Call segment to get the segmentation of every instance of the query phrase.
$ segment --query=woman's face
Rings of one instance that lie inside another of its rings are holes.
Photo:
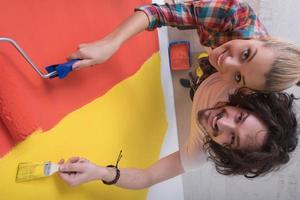
[[[271,48],[265,47],[263,42],[257,40],[251,39],[253,40],[233,40],[226,43],[212,50],[209,56],[209,60],[212,65],[219,71],[222,77],[226,81],[233,82],[241,86],[245,86],[252,89],[259,90],[264,90],[265,80],[265,76],[270,70],[273,63],[275,59],[275,53]]]

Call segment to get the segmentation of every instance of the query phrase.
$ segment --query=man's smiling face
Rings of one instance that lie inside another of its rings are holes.
[[[204,128],[207,132],[209,137],[217,143],[221,145],[236,149],[256,150],[262,147],[267,135],[267,128],[263,122],[256,116],[252,113],[244,109],[237,107],[229,106],[225,106],[216,108],[203,110],[198,112],[198,121]]]

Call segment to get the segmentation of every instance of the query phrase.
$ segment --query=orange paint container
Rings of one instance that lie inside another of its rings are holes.
[[[171,42],[169,45],[169,60],[170,66],[172,70],[186,70],[190,68],[191,61],[190,50],[190,43],[187,41],[174,41],[176,42]]]

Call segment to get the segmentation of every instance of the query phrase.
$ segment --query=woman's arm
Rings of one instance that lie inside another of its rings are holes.
[[[176,5],[172,4],[168,5],[148,5],[135,9],[135,12],[115,29],[115,30],[104,38],[94,42],[87,44],[80,44],[77,51],[73,53],[69,56],[69,59],[83,59],[77,62],[73,65],[73,69],[90,66],[102,63],[109,59],[120,47],[123,43],[133,36],[137,34],[146,29],[148,30],[152,30],[158,27],[165,26],[190,27],[195,21],[192,16],[192,11],[191,6],[180,4]]]
[[[132,189],[140,189],[149,187],[155,184],[171,178],[183,173],[184,172],[181,163],[178,151],[161,159],[155,163],[150,167],[146,169],[133,169],[135,168],[120,169],[120,177],[116,185],[123,188]],[[109,182],[115,178],[116,174],[116,170],[113,168],[103,167],[96,165],[92,163],[87,160],[78,158],[71,158],[67,164],[62,164],[60,167],[60,175],[62,179],[70,185],[73,186],[95,180],[103,180]]]
[[[77,51],[73,53],[69,56],[69,59],[83,59],[77,62],[73,65],[73,69],[89,66],[105,62],[107,60],[116,52],[123,43],[131,37],[146,29],[149,23],[146,15],[142,11],[137,11],[132,15],[128,18],[111,33],[104,38],[95,42],[87,44],[80,44]]]
[[[78,50],[69,56],[70,59],[83,59],[77,62],[73,65],[74,69],[102,63],[109,59],[120,47],[128,39],[144,30],[152,30],[162,26],[172,26],[181,29],[187,29],[198,28],[198,31],[201,43],[205,46],[216,47],[230,40],[240,38],[249,38],[256,34],[265,35],[266,31],[257,18],[255,14],[248,4],[237,1],[239,0],[229,1],[210,1],[194,1],[183,3],[159,5],[155,4],[142,6],[135,9],[136,12],[127,19],[111,33],[102,39],[88,44],[83,44],[79,45]]]

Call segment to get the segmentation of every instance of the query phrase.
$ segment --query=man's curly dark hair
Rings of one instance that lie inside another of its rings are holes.
[[[268,127],[268,131],[266,141],[260,149],[255,151],[231,149],[230,148],[221,146],[208,137],[205,142],[205,148],[209,155],[209,158],[213,160],[216,166],[216,170],[220,173],[226,175],[242,174],[247,178],[252,178],[263,175],[271,171],[276,170],[283,164],[287,163],[290,159],[290,154],[296,147],[298,143],[298,132],[296,115],[293,110],[293,106],[294,96],[286,93],[278,93],[250,92],[244,88],[239,89],[233,94],[229,96],[229,102],[225,105],[244,108],[257,116]]]

